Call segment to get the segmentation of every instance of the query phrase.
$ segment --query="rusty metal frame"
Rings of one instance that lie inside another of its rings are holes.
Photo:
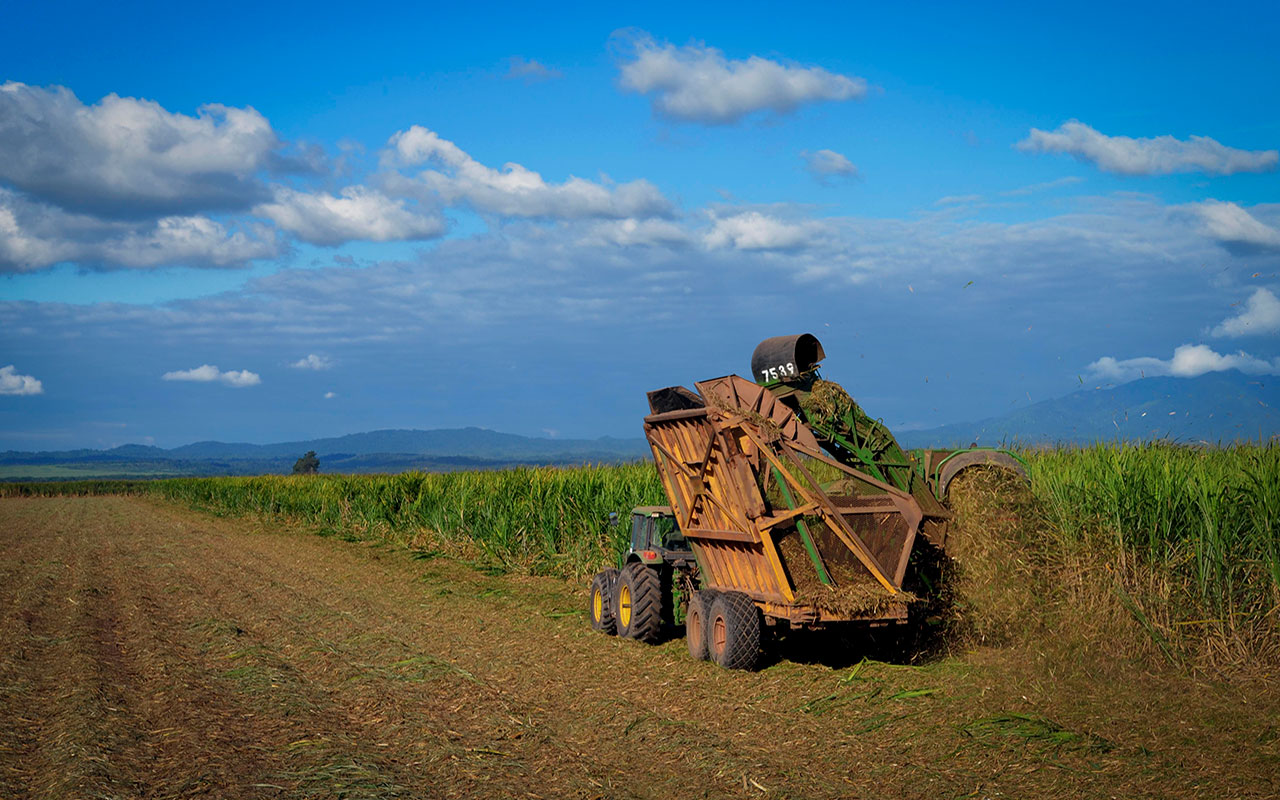
[[[780,531],[794,523],[799,528],[806,516],[818,517],[885,591],[898,596],[909,552],[924,513],[910,493],[828,457],[801,418],[768,389],[734,375],[695,384],[706,406],[654,414],[645,418],[645,429],[665,488],[682,529],[693,545],[709,587],[748,593],[767,615],[800,624],[853,619],[903,619],[906,604],[891,602],[888,610],[851,618],[795,603],[795,589],[777,547]],[[892,574],[845,519],[852,514],[897,514],[906,524],[907,535]],[[840,507],[809,472],[802,457],[816,458],[878,492],[867,499],[883,498],[872,506]],[[768,508],[758,483],[761,470],[775,471],[789,509]],[[817,575],[830,579],[822,556],[812,542],[806,542]]]

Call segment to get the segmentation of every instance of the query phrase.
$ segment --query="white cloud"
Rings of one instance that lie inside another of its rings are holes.
[[[171,352],[224,352],[226,348],[287,364],[312,351],[342,357],[343,368],[361,369],[355,354],[397,352],[421,360],[424,350],[445,357],[460,331],[524,342],[530,331],[573,330],[579,323],[615,326],[641,303],[664,326],[692,318],[736,325],[745,313],[812,315],[816,306],[851,303],[888,327],[902,314],[893,299],[914,285],[913,299],[979,278],[956,299],[982,323],[1033,313],[1037,336],[1047,329],[1068,337],[1082,307],[1111,322],[1113,334],[1132,331],[1156,314],[1195,313],[1203,309],[1185,298],[1199,296],[1206,274],[1215,274],[1238,261],[1186,220],[1186,214],[1146,198],[1076,199],[1072,213],[1014,223],[957,217],[944,212],[899,219],[883,217],[807,218],[802,207],[719,207],[671,224],[674,239],[682,227],[690,240],[665,243],[638,224],[632,236],[646,234],[644,246],[607,221],[515,221],[473,236],[446,238],[413,257],[369,263],[287,268],[220,295],[152,305],[117,303],[77,304],[0,301],[0,329],[17,342],[34,341],[41,331],[75,331],[85,340],[135,341]],[[725,221],[751,212],[775,223],[752,226]],[[707,297],[725,297],[725,303],[708,305]],[[703,237],[719,228],[712,247]]]
[[[979,202],[983,200],[983,196],[979,194],[968,194],[964,195],[950,195],[942,197],[935,201],[934,205],[941,206],[946,206],[967,205]]]
[[[437,133],[419,125],[413,125],[408,130],[396,132],[388,141],[389,152],[385,155],[396,163],[407,166],[419,165],[433,159],[450,167],[461,167],[472,161],[469,155],[455,144],[440,137]]]
[[[740,250],[793,250],[812,243],[822,233],[818,223],[789,223],[753,210],[731,216],[715,219],[711,229],[705,233],[705,244],[711,248],[734,248]]]
[[[341,190],[341,197],[325,193],[309,193],[277,186],[273,202],[260,205],[253,209],[254,213],[269,218],[283,229],[312,244],[334,245],[353,240],[377,241],[416,240],[438,237],[445,232],[445,223],[439,215],[416,213],[406,208],[402,200],[393,200],[380,192],[361,186],[352,186]]]
[[[281,143],[266,119],[253,108],[235,108],[217,104],[201,105],[195,117],[168,111],[153,101],[109,95],[88,107],[65,87],[40,88],[7,81],[0,88],[0,179],[39,199],[69,208],[111,217],[167,216],[205,210],[227,210],[247,207],[264,193],[254,174],[268,166]]]
[[[528,83],[542,82],[562,77],[561,71],[546,66],[535,60],[527,60],[520,56],[512,56],[507,60],[508,70],[504,77],[508,79],[521,79]]]
[[[229,232],[223,225],[205,217],[163,217],[151,228],[102,243],[96,250],[98,256],[110,264],[134,268],[149,268],[171,265],[226,267],[240,266],[251,260],[269,258],[279,255],[280,251],[273,231],[263,226],[254,226],[255,236],[251,236],[242,231]]]
[[[75,249],[72,243],[56,238],[47,238],[29,229],[19,219],[18,214],[21,210],[13,206],[10,197],[0,188],[0,272],[19,272],[39,269],[69,258]]]
[[[583,237],[581,242],[624,247],[631,246],[658,246],[679,247],[689,244],[693,238],[692,234],[684,227],[677,223],[661,219],[651,219],[639,220],[630,218],[621,220],[606,220],[595,223]]]
[[[1192,172],[1226,175],[1241,172],[1261,172],[1275,169],[1280,159],[1280,154],[1276,150],[1248,151],[1225,146],[1210,137],[1191,136],[1189,140],[1181,140],[1169,135],[1147,138],[1135,138],[1124,136],[1108,136],[1077,120],[1069,120],[1053,132],[1032,128],[1029,136],[1016,146],[1023,151],[1065,153],[1094,164],[1102,170],[1125,175],[1157,175]]]
[[[866,95],[867,87],[865,79],[837,74],[818,67],[788,65],[756,56],[743,60],[728,60],[720,50],[699,44],[677,47],[669,43],[659,44],[647,35],[642,34],[629,41],[633,50],[632,59],[620,65],[622,88],[642,94],[654,94],[652,105],[656,113],[675,119],[712,124],[732,123],[751,113],[768,109],[779,114],[791,112],[805,103],[857,99]]]
[[[310,354],[305,357],[289,365],[294,369],[320,370],[329,370],[332,366],[332,361],[327,357],[315,354]]]
[[[1234,203],[1215,200],[1210,200],[1190,204],[1190,208],[1199,216],[1207,233],[1226,244],[1264,250],[1280,250],[1280,230],[1260,221],[1245,209]]]
[[[1241,351],[1234,354],[1220,354],[1205,345],[1184,344],[1176,348],[1171,359],[1144,357],[1118,360],[1113,357],[1103,357],[1092,363],[1087,368],[1092,379],[1121,383],[1152,376],[1194,377],[1210,372],[1237,370],[1250,374],[1280,374],[1280,358],[1268,361]]]
[[[999,193],[1004,196],[1024,196],[1065,186],[1072,185],[1083,182],[1083,178],[1076,176],[1067,176],[1053,180],[1029,185]]]
[[[846,156],[826,148],[815,152],[802,151],[801,155],[804,160],[811,175],[820,182],[826,182],[833,177],[854,178],[858,176],[858,169]]]
[[[250,225],[234,230],[203,216],[167,217],[154,221],[133,222],[100,220],[87,215],[70,213],[49,205],[37,203],[0,188],[0,273],[33,271],[66,261],[97,267],[151,268],[175,265],[198,267],[239,267],[251,260],[276,257],[281,250],[274,230],[264,225]]]
[[[261,380],[258,374],[245,370],[238,370],[222,371],[216,366],[206,364],[192,369],[167,372],[161,378],[167,381],[213,382],[221,382],[235,388],[242,388],[260,384]]]
[[[1268,289],[1258,288],[1247,301],[1244,309],[1238,314],[1223,321],[1210,332],[1213,337],[1237,337],[1280,332],[1280,300]]]
[[[32,376],[17,374],[13,364],[0,368],[0,395],[28,396],[43,394],[42,382]]]
[[[448,205],[467,204],[478,210],[511,217],[572,219],[597,217],[615,218],[668,216],[672,214],[671,204],[654,185],[643,179],[621,184],[601,184],[572,176],[563,183],[548,183],[536,172],[515,163],[508,163],[498,170],[477,162],[459,147],[428,129],[416,125],[391,137],[383,163],[410,166],[432,162],[442,167],[443,171],[427,170],[418,175],[416,181],[407,184],[402,180],[388,179],[388,187],[412,192],[414,182]]]

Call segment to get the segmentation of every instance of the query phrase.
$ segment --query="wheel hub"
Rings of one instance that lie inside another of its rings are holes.
[[[618,619],[620,624],[624,629],[630,625],[632,606],[632,600],[629,586],[623,585],[620,590],[619,597]]]

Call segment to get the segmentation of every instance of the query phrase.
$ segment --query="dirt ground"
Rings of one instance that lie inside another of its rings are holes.
[[[0,499],[0,798],[277,798],[454,797],[617,798],[1275,797],[1280,794],[1280,687],[1268,680],[1247,689],[1127,664],[1079,664],[1056,649],[984,649],[917,667],[862,660],[862,653],[823,638],[779,648],[759,673],[730,673],[687,657],[681,638],[653,648],[592,633],[584,621],[585,590],[558,580],[488,576],[456,562],[239,520],[216,519],[150,500],[103,498]]]

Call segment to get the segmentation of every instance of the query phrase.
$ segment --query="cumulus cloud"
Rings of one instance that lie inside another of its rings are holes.
[[[654,246],[681,247],[688,244],[693,240],[693,236],[688,229],[677,223],[663,219],[651,219],[639,220],[630,218],[621,220],[606,220],[595,223],[582,237],[580,241],[586,244],[609,245],[622,247],[637,246]]]
[[[0,395],[10,395],[21,396],[38,395],[43,393],[42,382],[30,375],[16,374],[14,364],[0,368]]]
[[[1052,132],[1031,128],[1030,135],[1016,146],[1023,151],[1036,152],[1066,153],[1080,160],[1093,163],[1102,170],[1125,175],[1159,175],[1175,173],[1200,172],[1217,175],[1228,175],[1241,172],[1262,172],[1275,169],[1280,158],[1277,150],[1251,151],[1224,146],[1212,138],[1192,135],[1189,140],[1181,140],[1169,135],[1147,138],[1135,138],[1124,136],[1108,136],[1077,120],[1070,120]]]
[[[238,370],[222,371],[216,366],[207,364],[192,369],[167,372],[161,378],[167,381],[209,382],[220,382],[235,388],[243,388],[260,384],[261,380],[258,374],[245,370]]]
[[[837,152],[827,149],[822,149],[815,152],[802,151],[801,156],[805,160],[807,169],[814,178],[822,183],[827,183],[834,178],[856,178],[858,174],[857,167],[845,156]]]
[[[236,108],[218,104],[202,105],[194,116],[171,112],[153,101],[109,95],[93,105],[85,105],[65,87],[40,88],[7,81],[0,90],[0,180],[34,197],[66,208],[112,218],[184,215],[195,212],[244,209],[263,197],[264,191],[255,174],[269,165],[280,143],[267,119],[251,107]]]
[[[393,199],[380,192],[361,186],[352,186],[341,190],[340,197],[321,192],[309,193],[277,186],[273,202],[261,204],[253,209],[254,213],[272,220],[281,228],[312,244],[335,245],[354,240],[375,241],[418,240],[438,237],[445,232],[445,221],[437,214],[416,212],[405,207],[404,201]]]
[[[1280,332],[1280,301],[1274,293],[1264,288],[1258,288],[1247,300],[1244,308],[1236,315],[1227,319],[1212,329],[1211,335],[1215,337],[1227,337],[1231,338]]]
[[[1249,374],[1280,374],[1280,358],[1268,361],[1241,351],[1234,354],[1219,354],[1206,345],[1184,344],[1175,349],[1172,359],[1141,357],[1119,360],[1113,357],[1103,357],[1088,365],[1087,369],[1092,379],[1121,383],[1152,376],[1194,377],[1210,372],[1237,370]]]
[[[542,82],[562,77],[562,73],[556,69],[550,68],[533,59],[527,60],[520,56],[512,56],[507,61],[508,69],[504,77],[508,79],[520,79],[528,83]]]
[[[272,230],[259,226],[255,227],[256,237],[241,231],[230,232],[222,225],[207,217],[163,217],[150,229],[139,232],[131,232],[122,237],[104,243],[96,250],[107,264],[133,268],[150,268],[171,265],[226,267],[241,266],[252,260],[275,257],[280,251]]]
[[[413,191],[416,184],[447,205],[466,204],[480,211],[511,217],[576,219],[581,218],[637,218],[669,216],[673,213],[671,204],[654,185],[643,179],[621,184],[601,184],[572,176],[563,183],[548,183],[536,172],[515,163],[508,163],[500,170],[481,164],[456,145],[424,127],[417,125],[391,136],[383,163],[404,166],[413,166],[430,162],[442,168],[425,170],[409,183],[389,178],[388,185],[405,192]]]
[[[175,265],[219,268],[240,267],[253,260],[276,257],[282,251],[274,230],[264,225],[228,226],[203,216],[172,216],[153,221],[111,221],[65,211],[0,189],[0,273],[35,271],[63,261],[104,268],[152,268]]]
[[[866,96],[867,86],[865,79],[833,73],[821,68],[786,64],[756,56],[741,60],[729,60],[717,49],[698,44],[677,47],[669,43],[660,44],[644,33],[630,38],[631,58],[620,65],[622,87],[633,92],[653,95],[652,104],[655,113],[674,119],[712,124],[733,123],[754,112],[770,110],[778,114],[788,113],[807,103],[856,99]]]
[[[720,207],[670,223],[693,237],[684,245],[613,243],[595,234],[612,220],[516,221],[467,237],[449,237],[411,255],[356,265],[299,264],[217,295],[160,303],[65,303],[0,301],[0,327],[13,361],[33,366],[57,362],[60,374],[84,373],[90,360],[128,376],[117,360],[176,365],[191,362],[184,354],[221,353],[222,363],[290,363],[309,353],[332,355],[356,385],[419,391],[445,408],[424,378],[386,373],[379,363],[435,364],[438,371],[493,375],[537,374],[536,380],[564,381],[556,356],[588,341],[610,341],[610,352],[647,353],[656,342],[697,342],[714,330],[724,340],[753,342],[750,319],[809,319],[846,352],[843,369],[858,371],[856,331],[880,331],[884,339],[906,318],[939,347],[936,358],[963,361],[961,339],[991,341],[1005,364],[1037,341],[1080,341],[1117,361],[1146,353],[1171,361],[1172,350],[1117,353],[1104,343],[1149,335],[1152,318],[1201,313],[1204,277],[1238,261],[1186,219],[1149,197],[1071,200],[1068,214],[1013,222],[936,213],[894,217],[814,217],[811,207]],[[724,247],[703,247],[703,236],[725,219],[753,212],[790,226],[821,225],[807,243],[793,250],[739,249],[726,233]],[[1024,380],[1015,371],[993,377],[987,391],[1021,395]],[[1079,325],[1081,307],[1112,327]],[[592,375],[612,369],[607,353],[588,366]],[[339,393],[328,409],[362,400]],[[617,324],[640,313],[644,330]],[[1258,358],[1278,355],[1255,345],[1244,348]],[[879,371],[863,375],[863,393],[878,380]],[[206,383],[194,386],[221,396],[228,390]],[[848,327],[850,309],[857,313],[857,326]],[[327,390],[315,383],[316,400]]]
[[[0,272],[21,272],[39,269],[70,258],[77,249],[74,244],[54,235],[43,235],[40,230],[34,229],[28,220],[19,218],[27,209],[21,207],[12,196],[0,189]],[[39,227],[48,228],[48,224]]]
[[[332,366],[332,361],[327,357],[315,354],[310,354],[305,357],[289,365],[295,369],[318,370],[329,370]]]
[[[1197,214],[1208,234],[1227,245],[1242,249],[1267,251],[1280,250],[1280,230],[1257,219],[1249,211],[1234,203],[1212,200],[1190,204],[1191,209]]]
[[[711,248],[732,248],[740,250],[795,250],[811,243],[821,234],[820,226],[815,223],[791,223],[754,211],[716,218],[704,238],[706,245]]]
[[[919,301],[929,290],[977,282],[956,299],[985,322],[1035,311],[1035,336],[1049,329],[1069,337],[1082,306],[1113,323],[1112,333],[1130,330],[1202,289],[1206,270],[1216,273],[1236,260],[1166,206],[1147,199],[1080,200],[1071,214],[1013,223],[929,213],[904,219],[851,217],[808,218],[800,207],[723,207],[670,224],[668,237],[639,222],[626,239],[626,227],[609,220],[515,221],[473,236],[446,238],[414,257],[359,264],[287,269],[251,280],[241,289],[212,296],[152,305],[113,303],[79,304],[0,301],[0,329],[21,346],[35,346],[41,332],[76,331],[82,341],[118,341],[192,352],[264,353],[284,365],[312,352],[342,356],[344,370],[362,368],[355,353],[399,352],[418,362],[429,351],[444,359],[454,357],[458,332],[510,342],[598,323],[606,332],[642,304],[651,319],[734,325],[756,313],[810,319],[818,307],[859,308],[867,324],[891,327],[903,314],[895,299],[912,283]]]

